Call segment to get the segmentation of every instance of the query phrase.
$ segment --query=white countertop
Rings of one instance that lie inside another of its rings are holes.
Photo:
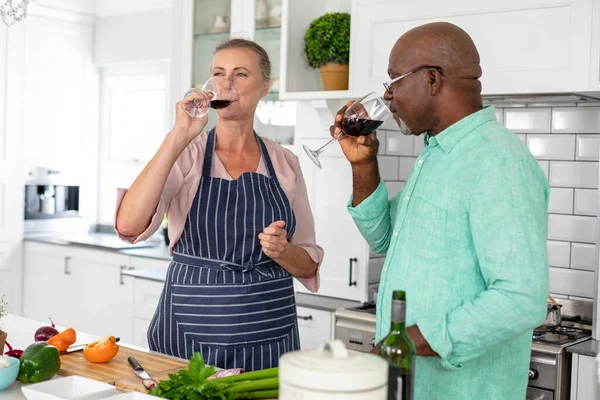
[[[34,342],[34,333],[39,327],[48,325],[48,322],[42,322],[13,315],[8,315],[0,320],[0,326],[8,335],[7,340],[13,348],[24,350],[28,346]],[[22,400],[26,399],[21,390],[22,383],[16,382],[0,393],[0,400]],[[81,344],[85,344],[99,339],[100,337],[84,333],[77,331],[77,340],[74,345]],[[56,328],[60,331],[69,328],[57,325]],[[52,379],[62,379],[62,377],[56,376]],[[5,347],[5,351],[9,350]]]

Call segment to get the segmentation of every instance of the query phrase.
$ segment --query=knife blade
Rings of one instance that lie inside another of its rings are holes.
[[[135,358],[133,355],[127,358],[130,365],[131,365],[136,375],[142,379],[145,389],[149,389],[157,385],[157,382],[149,376],[149,375]]]

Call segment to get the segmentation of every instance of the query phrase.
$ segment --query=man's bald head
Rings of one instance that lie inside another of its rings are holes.
[[[425,66],[436,67],[424,69],[427,72],[418,72],[399,81],[386,95],[387,100],[392,100],[392,110],[396,113],[395,117],[404,131],[419,134],[425,131],[436,134],[458,120],[481,108],[481,84],[479,80],[482,74],[479,54],[472,39],[464,30],[453,24],[442,22],[436,22],[423,25],[410,30],[401,36],[394,45],[389,57],[388,74],[393,78]]]
[[[439,66],[445,75],[455,78],[475,80],[479,79],[482,73],[479,54],[472,39],[464,30],[453,24],[442,22],[436,22],[417,27],[407,32],[398,39],[394,46],[390,55],[390,68],[402,67],[411,69],[423,65]]]

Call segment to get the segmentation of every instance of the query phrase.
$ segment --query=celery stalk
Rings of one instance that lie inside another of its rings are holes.
[[[230,384],[232,385],[228,387],[224,390],[229,393],[235,393],[255,391],[275,389],[278,389],[278,378],[269,378],[263,379],[250,381],[246,381]]]
[[[276,399],[278,396],[278,390],[266,390],[262,391],[257,391],[238,393],[235,394],[235,399]]]
[[[213,379],[210,381],[221,383],[231,383],[243,381],[247,381],[264,379],[278,377],[278,368],[272,368],[254,371],[220,378]]]

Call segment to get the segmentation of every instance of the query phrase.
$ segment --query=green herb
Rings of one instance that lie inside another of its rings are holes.
[[[235,399],[234,395],[223,390],[229,385],[206,379],[215,373],[215,368],[211,366],[206,366],[203,358],[200,353],[195,353],[190,360],[188,369],[183,369],[174,374],[169,374],[169,380],[163,380],[155,387],[150,390],[149,394],[163,398],[174,400],[231,400]]]
[[[261,399],[276,398],[278,394],[278,368],[273,368],[208,380],[215,372],[215,368],[211,366],[206,366],[201,353],[195,353],[191,359],[188,368],[180,370],[174,374],[169,374],[169,380],[162,381],[155,387],[150,390],[149,394],[163,398],[174,400],[225,400],[248,399]]]
[[[348,64],[349,60],[350,44],[350,13],[327,13],[312,21],[310,26],[305,33],[305,44],[304,49],[308,65],[313,68],[318,68],[329,63]]]

